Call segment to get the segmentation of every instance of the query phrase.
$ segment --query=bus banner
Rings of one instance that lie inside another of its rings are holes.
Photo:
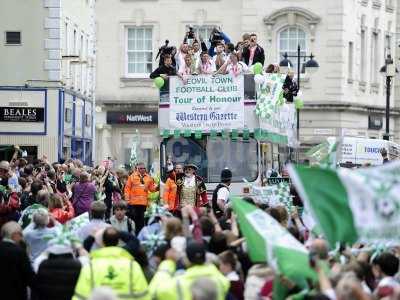
[[[243,76],[220,75],[222,76],[190,76],[183,79],[176,77],[170,77],[170,91],[169,96],[170,104],[169,117],[170,129],[189,130],[198,130],[207,131],[211,129],[218,131],[225,130],[240,129],[244,129],[244,81]]]

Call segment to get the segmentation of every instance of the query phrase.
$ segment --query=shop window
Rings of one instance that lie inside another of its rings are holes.
[[[38,147],[36,146],[31,146],[27,145],[29,146],[20,146],[20,151],[18,155],[18,158],[25,158],[28,162],[32,163],[34,159],[37,159],[38,155]],[[15,152],[14,145],[0,145],[0,161],[4,160],[9,161],[10,161],[13,156],[14,152]]]

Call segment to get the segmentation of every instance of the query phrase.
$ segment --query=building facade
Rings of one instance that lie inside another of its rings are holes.
[[[284,53],[295,55],[300,44],[302,55],[314,55],[320,66],[318,72],[313,75],[301,73],[301,88],[305,105],[300,114],[300,134],[302,147],[307,148],[320,142],[329,136],[349,136],[371,138],[383,138],[386,95],[385,80],[378,72],[384,64],[386,55],[399,56],[396,32],[399,32],[399,0],[340,0],[336,1],[304,0],[279,1],[275,0],[220,0],[206,1],[184,0],[168,1],[164,0],[138,1],[109,0],[99,2],[97,6],[98,28],[98,59],[96,95],[98,100],[96,131],[98,135],[98,147],[104,146],[98,153],[97,160],[111,156],[120,164],[126,164],[129,159],[130,143],[138,133],[142,137],[141,160],[150,160],[158,155],[157,122],[145,122],[138,118],[133,122],[122,121],[116,124],[107,115],[128,113],[149,115],[157,112],[158,93],[148,75],[158,65],[156,54],[167,38],[171,45],[179,46],[189,26],[193,26],[196,33],[207,39],[213,27],[220,27],[235,43],[240,40],[243,33],[257,32],[259,43],[266,51],[266,64],[281,62]],[[399,86],[397,82],[392,89],[390,131],[392,140],[399,141]],[[295,69],[297,65],[296,59],[291,58]]]
[[[95,0],[45,0],[37,1],[5,0],[0,2],[0,21],[3,39],[0,45],[0,96],[0,158],[7,159],[14,144],[19,146],[28,152],[28,157],[37,158],[46,155],[51,162],[72,157],[80,159],[88,164],[92,164],[94,136],[95,46]]]

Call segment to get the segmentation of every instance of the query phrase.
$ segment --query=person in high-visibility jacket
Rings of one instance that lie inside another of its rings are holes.
[[[212,264],[205,264],[206,256],[206,251],[205,246],[202,242],[192,241],[188,243],[186,250],[187,257],[191,265],[184,274],[176,276],[173,275],[176,269],[176,263],[167,253],[167,259],[162,262],[159,266],[157,272],[150,283],[149,288],[151,299],[156,300],[161,300],[165,299],[172,300],[191,300],[192,298],[191,288],[193,283],[202,278],[207,278],[213,281],[217,289],[218,300],[224,300],[228,292],[230,284],[228,279]]]
[[[100,286],[107,286],[112,288],[116,293],[120,299],[149,300],[150,296],[148,289],[148,284],[140,266],[129,253],[124,249],[116,246],[119,240],[119,236],[118,232],[115,228],[109,227],[103,232],[103,242],[106,247],[91,252],[89,264],[85,265],[81,270],[72,300],[81,300],[86,299],[90,296],[93,289]]]
[[[148,205],[148,201],[149,193],[157,191],[157,187],[153,179],[146,171],[145,165],[142,163],[138,163],[135,170],[129,177],[126,184],[124,189],[125,199],[128,203],[128,216],[135,221],[137,235],[144,226],[144,216],[146,209]]]
[[[168,164],[167,173],[167,179],[165,183],[163,195],[162,200],[163,198],[164,204],[168,205],[168,210],[174,212],[177,208],[177,190],[176,177],[176,173],[172,164],[172,162],[169,166]]]

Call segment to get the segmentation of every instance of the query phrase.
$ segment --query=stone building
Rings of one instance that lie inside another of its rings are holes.
[[[45,154],[51,162],[71,157],[79,158],[89,165],[93,160],[94,125],[95,85],[95,0],[43,0],[39,1],[3,0],[0,3],[0,24],[2,40],[0,47],[0,159],[8,159],[13,151],[13,145],[19,145],[25,150],[30,158],[41,157]]]
[[[301,73],[301,88],[305,105],[300,115],[300,130],[301,142],[304,149],[316,144],[329,136],[345,136],[381,138],[384,132],[384,117],[386,98],[385,80],[378,72],[384,64],[386,55],[398,56],[398,43],[396,34],[399,30],[398,1],[390,0],[342,0],[332,1],[310,0],[211,0],[207,1],[181,0],[168,1],[164,0],[141,1],[127,0],[109,0],[97,2],[98,43],[96,96],[97,100],[97,114],[96,131],[98,138],[98,161],[109,156],[117,160],[118,164],[126,164],[129,159],[131,142],[139,132],[142,141],[140,157],[148,163],[157,158],[159,146],[157,128],[158,93],[148,75],[159,64],[155,59],[159,48],[167,38],[172,46],[180,44],[189,25],[206,40],[213,27],[219,27],[236,43],[244,33],[257,32],[259,43],[266,51],[266,64],[281,62],[283,54],[295,55],[300,44],[302,55],[314,55],[320,66],[318,73],[312,74]],[[398,83],[398,79],[392,91],[390,132],[392,140],[398,140],[399,110]],[[127,121],[126,113],[130,113],[133,121],[115,122],[117,115]],[[296,70],[297,64],[296,59],[291,58]]]

